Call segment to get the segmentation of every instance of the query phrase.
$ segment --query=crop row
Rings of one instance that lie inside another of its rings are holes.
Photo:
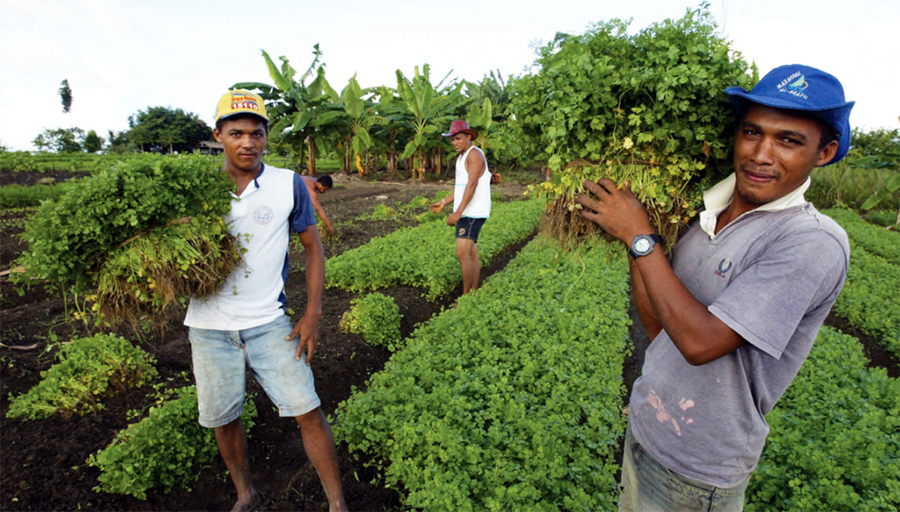
[[[747,489],[747,511],[793,510],[802,511],[841,510],[897,511],[900,504],[900,380],[888,377],[883,368],[865,368],[868,362],[857,339],[824,326],[798,375],[767,419],[770,431],[760,463]]]
[[[61,197],[71,186],[72,182],[63,182],[50,185],[27,185],[11,184],[0,187],[0,208],[10,208],[33,207],[40,206],[41,202]]]
[[[880,257],[895,265],[900,265],[900,233],[894,232],[872,224],[863,219],[851,210],[834,208],[823,212],[840,224],[854,243],[872,254]]]
[[[455,242],[453,229],[441,221],[431,221],[415,227],[401,229],[383,237],[374,238],[364,245],[328,260],[326,265],[326,285],[359,292],[395,285],[421,286],[427,289],[429,299],[451,292],[462,280],[461,270],[455,255]],[[543,208],[543,202],[538,200],[493,204],[490,220],[485,223],[478,241],[479,256],[483,267],[489,264],[493,257],[507,247],[524,240],[536,230]]]
[[[898,302],[897,286],[900,281],[900,266],[889,263],[883,258],[871,254],[862,248],[851,237],[851,259],[846,283],[834,306],[835,312],[868,335],[880,340],[882,345],[896,356],[900,358],[900,308]]]
[[[403,491],[405,506],[432,510],[607,510],[613,508],[617,495],[615,458],[626,423],[622,415],[622,364],[630,349],[629,334],[627,261],[622,253],[601,242],[573,254],[564,254],[557,243],[539,239],[530,242],[504,270],[493,276],[476,293],[461,297],[458,308],[444,312],[417,330],[380,372],[371,377],[367,392],[357,392],[338,407],[337,439],[347,443],[351,452],[366,452],[380,469],[388,486]]]

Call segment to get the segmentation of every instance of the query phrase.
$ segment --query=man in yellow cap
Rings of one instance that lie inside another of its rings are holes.
[[[236,184],[231,211],[226,218],[232,233],[246,250],[241,266],[230,275],[218,293],[207,299],[192,299],[184,322],[189,329],[195,379],[197,384],[200,425],[214,429],[218,446],[238,493],[233,511],[253,510],[261,501],[251,482],[245,432],[240,419],[244,404],[246,371],[249,367],[283,417],[293,417],[300,426],[305,451],[318,473],[333,511],[345,509],[333,436],[315,389],[310,364],[318,341],[318,327],[324,283],[324,255],[308,190],[301,177],[293,171],[266,166],[261,160],[268,136],[268,121],[262,97],[246,91],[234,90],[222,96],[216,109],[214,137],[224,145],[225,162],[222,168]],[[307,308],[303,317],[293,326],[286,314],[285,280],[288,274],[288,247],[290,231],[297,232],[306,253]]]

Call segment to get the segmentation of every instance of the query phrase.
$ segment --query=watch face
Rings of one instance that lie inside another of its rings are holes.
[[[651,245],[650,241],[646,238],[641,238],[634,243],[634,248],[635,252],[640,253],[645,253],[650,250]]]

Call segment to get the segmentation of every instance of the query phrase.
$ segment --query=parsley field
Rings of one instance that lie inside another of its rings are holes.
[[[868,362],[858,341],[829,327],[823,327],[798,375],[767,419],[770,431],[759,465],[752,477],[746,495],[747,512],[795,510],[803,511],[845,510],[896,511],[900,505],[900,380],[888,377],[883,368],[865,368]]]
[[[442,222],[426,222],[416,227],[401,229],[383,237],[376,237],[363,246],[348,251],[326,262],[326,287],[337,287],[351,291],[364,291],[395,285],[408,285],[426,288],[429,299],[449,293],[462,281],[460,266],[455,254],[455,240],[453,236],[453,228]],[[539,223],[544,204],[540,199],[497,204],[492,205],[491,217],[485,224],[479,237],[478,248],[482,266],[487,266],[496,254],[533,234]]]
[[[615,455],[624,429],[622,368],[629,349],[628,281],[625,255],[602,242],[566,255],[558,243],[535,239],[503,271],[491,277],[476,294],[460,297],[458,309],[449,310],[422,326],[370,381],[368,391],[358,392],[338,407],[336,435],[351,451],[367,453],[383,473],[385,484],[402,492],[406,506],[431,510],[603,510],[613,508],[617,495]]]

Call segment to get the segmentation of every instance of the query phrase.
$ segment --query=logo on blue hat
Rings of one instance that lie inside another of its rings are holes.
[[[783,93],[788,93],[803,99],[809,99],[808,95],[804,92],[809,86],[809,85],[804,76],[799,70],[789,76],[778,84],[777,89]]]

